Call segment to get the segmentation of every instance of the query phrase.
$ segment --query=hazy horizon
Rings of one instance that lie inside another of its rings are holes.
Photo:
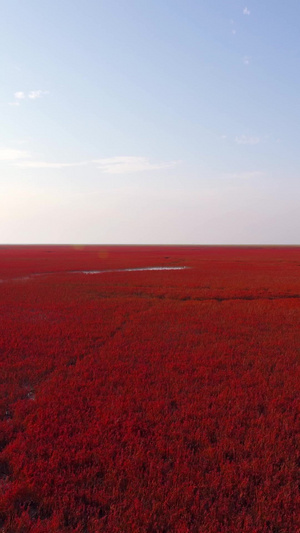
[[[251,244],[247,243],[239,244],[212,244],[190,243],[176,243],[172,244],[168,243],[134,243],[81,243],[57,243],[45,242],[33,243],[27,242],[29,243],[0,243],[0,247],[32,247],[30,246],[39,247],[71,247],[81,250],[90,247],[102,247],[106,248],[113,247],[159,247],[166,248],[164,247],[177,248],[183,247],[216,248],[243,248],[241,247],[250,248],[299,248],[300,244],[295,243],[291,244]]]

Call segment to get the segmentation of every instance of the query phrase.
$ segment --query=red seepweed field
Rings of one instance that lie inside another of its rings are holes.
[[[299,369],[300,353],[300,247],[294,247],[56,246],[1,246],[0,251],[0,391],[0,533],[118,533],[300,533]],[[173,270],[150,270],[149,267],[178,267]]]

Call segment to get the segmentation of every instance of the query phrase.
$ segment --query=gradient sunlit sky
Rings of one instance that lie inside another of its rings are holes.
[[[10,0],[2,3],[0,23],[1,76],[0,97],[0,243],[24,243],[275,244],[298,244],[300,232],[300,36],[300,0],[276,1],[246,0]]]

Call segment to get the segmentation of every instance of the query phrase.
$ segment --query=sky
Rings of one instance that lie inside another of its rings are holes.
[[[39,0],[1,0],[0,53],[1,75],[0,98],[0,244],[50,243],[123,244],[300,244],[300,40],[299,36],[300,0],[240,0]]]

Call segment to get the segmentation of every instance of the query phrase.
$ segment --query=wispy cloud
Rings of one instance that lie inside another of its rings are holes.
[[[49,94],[49,91],[39,90],[34,90],[27,93],[27,94],[23,91],[18,91],[14,93],[15,102],[9,102],[10,107],[11,106],[19,106],[21,100],[25,100],[27,98],[31,100],[35,100],[40,98]]]
[[[255,145],[261,142],[259,137],[255,137],[243,135],[240,136],[238,136],[235,138],[235,142],[240,145]]]
[[[29,158],[30,156],[29,152],[24,150],[20,150],[8,148],[0,148],[0,161],[4,161],[13,162]]]
[[[250,57],[248,56],[244,56],[243,61],[244,65],[248,66],[250,63]]]
[[[23,168],[52,169],[58,169],[71,167],[75,167],[87,165],[90,162],[86,162],[64,163],[47,162],[41,161],[32,161],[28,160],[30,161],[22,161],[17,163],[16,166]]]
[[[14,93],[14,97],[17,99],[25,99],[26,96],[24,92],[22,91],[18,91]]]
[[[144,157],[126,156],[117,156],[119,157],[108,158],[104,158],[93,160],[93,163],[97,164],[97,166],[103,173],[116,174],[125,174],[144,171],[157,170],[173,167],[179,163],[179,161],[175,161],[158,163],[151,163],[148,158]]]
[[[37,90],[33,90],[35,91],[30,91],[28,94],[28,98],[31,99],[36,99],[41,98],[41,97],[49,94],[49,91]]]
[[[127,174],[171,168],[178,164],[180,161],[171,161],[167,162],[153,163],[146,157],[128,156],[120,156],[109,158],[102,158],[93,160],[74,162],[53,162],[41,161],[33,159],[29,152],[20,150],[8,149],[3,149],[0,152],[0,160],[10,162],[19,168],[44,169],[60,169],[72,167],[78,167],[90,165],[95,167],[105,174]]]
[[[243,10],[243,14],[249,16],[250,15],[250,11],[246,6]]]
[[[231,179],[244,180],[248,180],[260,178],[265,177],[266,173],[262,171],[243,171],[241,172],[240,172],[224,174],[224,178]]]

